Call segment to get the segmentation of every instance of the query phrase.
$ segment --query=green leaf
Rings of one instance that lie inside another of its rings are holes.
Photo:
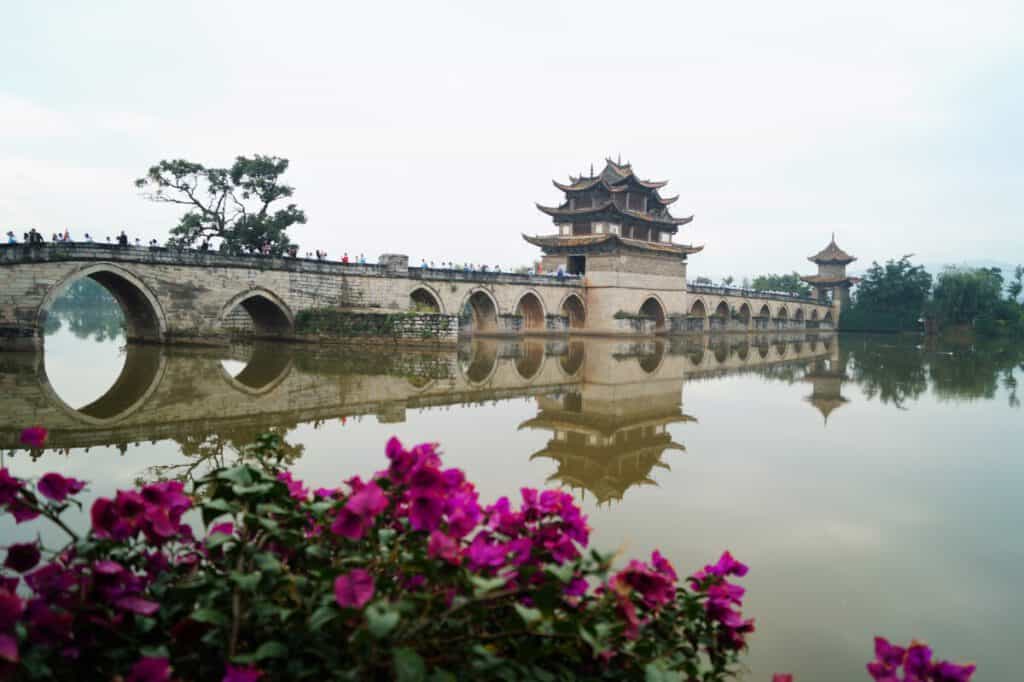
[[[274,555],[264,552],[263,553],[259,553],[254,556],[254,561],[256,565],[261,571],[265,571],[269,573],[276,573],[281,571],[281,565],[279,561]]]
[[[514,604],[514,608],[527,626],[527,627],[531,627],[542,619],[543,615],[539,609],[527,607],[517,602]]]
[[[215,625],[226,625],[228,621],[227,616],[221,612],[214,609],[204,608],[199,608],[191,614],[191,619],[201,623],[207,623]]]
[[[378,531],[378,536],[381,546],[388,546],[397,534],[396,530],[389,528],[383,528]]]
[[[373,636],[379,639],[384,637],[393,630],[398,623],[401,615],[384,602],[378,602],[368,606],[365,612],[368,629]]]
[[[236,484],[232,485],[232,491],[238,496],[261,495],[266,493],[273,489],[274,485],[273,483],[258,483],[254,484]]]
[[[221,498],[217,498],[204,502],[202,506],[204,510],[209,510],[221,513],[226,513],[232,511],[233,507],[230,502]]]
[[[240,465],[224,470],[217,473],[217,479],[228,481],[238,485],[251,485],[254,480],[252,471],[247,465]]]
[[[563,583],[568,583],[573,579],[575,572],[575,565],[567,563],[560,565],[550,565],[545,567],[546,572],[559,580]]]
[[[312,558],[325,558],[329,556],[329,552],[323,547],[317,544],[310,544],[305,547],[305,553]]]
[[[398,682],[421,682],[426,680],[426,665],[420,656],[414,650],[407,648],[396,648],[393,654],[393,660],[395,677]]]
[[[169,658],[169,652],[167,647],[163,645],[158,646],[140,647],[139,652],[140,656],[144,657],[163,658]]]
[[[208,549],[215,549],[231,541],[235,541],[236,539],[233,535],[222,533],[217,533],[206,538],[205,543]]]
[[[233,660],[239,663],[251,663],[270,658],[280,658],[288,655],[288,650],[286,646],[280,642],[272,640],[262,644],[256,651],[252,653],[235,656]]]
[[[431,674],[429,678],[430,682],[457,682],[457,677],[452,673],[442,669],[435,669]]]
[[[237,571],[232,571],[230,575],[231,580],[240,588],[247,591],[253,591],[257,588],[262,576],[260,572],[256,571],[246,574],[241,573]]]
[[[309,620],[309,628],[313,631],[319,631],[326,625],[335,619],[339,614],[337,607],[333,604],[320,607],[313,612]]]
[[[336,503],[335,501],[331,500],[319,500],[321,501],[314,502],[309,505],[311,510],[316,514],[320,514],[332,508]]]
[[[483,596],[497,589],[505,586],[507,579],[501,577],[487,578],[476,576],[470,576],[470,580],[474,587],[474,596],[479,597]]]
[[[274,503],[262,503],[256,506],[257,512],[261,514],[287,514],[288,510]]]
[[[645,682],[682,682],[683,676],[681,672],[668,670],[666,665],[663,659],[658,659],[647,664],[644,670],[645,678]]]

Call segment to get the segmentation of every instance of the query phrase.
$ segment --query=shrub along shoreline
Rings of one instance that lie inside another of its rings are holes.
[[[407,448],[395,439],[387,442],[385,467],[366,481],[356,475],[337,487],[310,489],[281,466],[279,438],[266,434],[233,466],[215,470],[188,487],[177,481],[157,482],[94,501],[89,531],[80,535],[60,518],[87,485],[53,471],[32,484],[0,469],[0,508],[19,523],[46,521],[64,530],[68,543],[51,549],[34,542],[9,545],[0,582],[0,679],[90,678],[147,681],[221,679],[230,682],[264,679],[533,680],[605,679],[718,681],[734,678],[755,622],[741,614],[745,589],[736,583],[749,569],[728,553],[685,578],[656,550],[647,562],[634,559],[615,572],[612,555],[588,548],[590,525],[568,492],[524,488],[517,503],[505,498],[483,505],[473,485],[459,469],[444,468],[433,443]],[[868,672],[875,680],[962,682],[971,678],[975,666],[933,661],[931,649],[917,642],[904,649],[879,638]],[[31,427],[21,437],[31,448],[43,447],[46,429]],[[198,510],[203,530],[181,520],[188,510]]]

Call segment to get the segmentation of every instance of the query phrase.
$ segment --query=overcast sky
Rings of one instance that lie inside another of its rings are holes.
[[[519,235],[551,233],[554,227],[533,203],[557,203],[561,194],[549,183],[621,153],[642,178],[671,180],[665,192],[680,195],[674,214],[696,216],[678,240],[707,245],[691,262],[690,276],[813,270],[804,259],[825,245],[831,234],[862,263],[913,253],[926,262],[974,260],[1024,261],[1020,204],[1024,150],[1024,45],[1020,2],[713,3],[709,2],[519,2],[224,3],[4,2],[0,38],[0,227],[106,235],[125,227],[133,237],[165,239],[176,210],[141,199],[131,181],[163,157],[228,166],[235,155],[261,153],[290,158],[289,181],[310,221],[291,233],[304,249],[326,248],[331,256],[396,252],[420,258],[522,265],[538,255]]]

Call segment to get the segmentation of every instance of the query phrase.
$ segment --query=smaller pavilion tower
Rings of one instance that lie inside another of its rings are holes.
[[[859,278],[846,276],[846,266],[857,259],[837,246],[833,232],[831,242],[822,250],[807,259],[818,265],[818,273],[814,275],[801,277],[801,279],[814,287],[818,300],[824,302],[828,300],[828,293],[832,292],[832,303],[839,302],[841,309],[850,306],[850,288],[859,282]]]

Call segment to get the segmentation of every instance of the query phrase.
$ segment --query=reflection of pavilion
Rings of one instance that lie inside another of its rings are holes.
[[[579,391],[559,397],[541,396],[537,398],[539,411],[537,416],[522,423],[519,428],[544,429],[553,433],[546,447],[532,455],[529,459],[549,458],[557,463],[557,469],[548,479],[581,491],[588,490],[596,497],[598,504],[621,500],[629,487],[656,484],[651,475],[655,467],[670,469],[663,457],[668,450],[686,451],[683,445],[673,442],[667,428],[669,424],[696,421],[693,417],[683,414],[681,408],[681,381],[640,381],[629,387],[582,383]],[[619,397],[609,395],[609,388],[614,388]],[[620,395],[624,387],[626,395]]]
[[[812,393],[804,399],[812,404],[823,416],[826,426],[829,414],[850,401],[841,395],[842,383],[848,379],[845,370],[845,358],[841,359],[837,355],[827,358],[823,358],[815,360],[811,370],[804,376],[804,380],[812,384]]]

